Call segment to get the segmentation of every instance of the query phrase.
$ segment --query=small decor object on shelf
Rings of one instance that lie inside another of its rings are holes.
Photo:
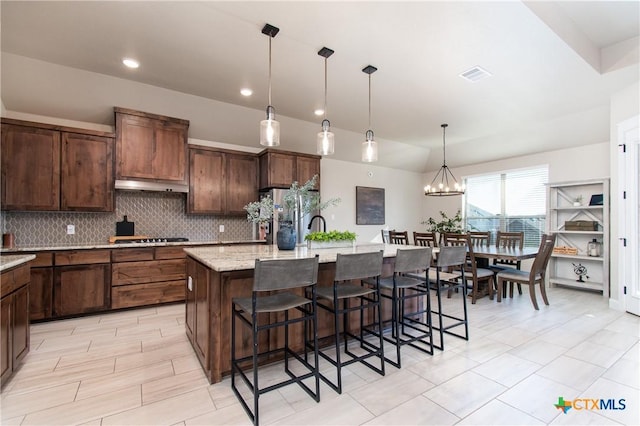
[[[579,277],[576,281],[581,283],[586,282],[583,280],[583,276],[587,278],[588,280],[589,276],[587,274],[587,268],[583,265],[579,263],[578,264],[572,263],[574,267],[574,273]]]
[[[574,207],[578,207],[582,205],[583,197],[582,195],[579,195],[574,199],[573,204]]]
[[[591,257],[599,257],[601,254],[602,243],[598,242],[595,238],[587,244],[587,255]]]
[[[603,194],[594,194],[593,196],[592,194],[589,204],[591,206],[602,206],[604,202],[604,199]]]

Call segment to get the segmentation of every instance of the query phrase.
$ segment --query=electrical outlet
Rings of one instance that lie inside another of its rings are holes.
[[[68,225],[67,226],[67,235],[71,235],[75,234],[75,225],[71,224],[70,224]]]
[[[219,225],[219,232],[223,233],[225,231],[224,226],[225,225]]]

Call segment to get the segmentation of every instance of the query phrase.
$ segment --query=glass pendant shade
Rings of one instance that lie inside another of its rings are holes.
[[[280,142],[280,123],[275,120],[275,110],[271,103],[271,77],[272,59],[271,50],[273,37],[275,37],[279,31],[279,29],[269,24],[265,24],[261,32],[269,37],[269,64],[268,93],[268,105],[266,109],[266,119],[260,122],[260,144],[263,146],[270,147],[279,146]]]
[[[366,133],[366,140],[362,144],[362,156],[361,160],[364,162],[374,162],[378,161],[378,148],[377,143],[374,139],[373,131],[369,130]]]
[[[275,120],[275,109],[271,106],[267,106],[267,119],[260,121],[260,144],[264,146],[271,147],[280,145],[280,123]]]
[[[374,134],[371,128],[371,74],[378,70],[373,65],[369,65],[362,70],[366,74],[368,74],[368,90],[369,94],[368,103],[369,104],[368,111],[369,130],[366,131],[365,136],[365,140],[362,144],[362,149],[361,162],[378,162],[378,146],[374,139]]]
[[[334,133],[330,131],[330,127],[329,120],[324,119],[322,123],[322,131],[317,134],[317,153],[320,155],[330,155],[334,153],[335,145],[335,138]]]

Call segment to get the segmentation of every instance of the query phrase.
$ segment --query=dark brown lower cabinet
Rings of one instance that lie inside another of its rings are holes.
[[[112,256],[111,303],[112,309],[150,305],[184,300],[185,258],[183,247],[164,247],[114,250]]]
[[[2,273],[0,280],[1,292],[0,307],[0,337],[1,341],[0,350],[0,380],[4,386],[8,378],[14,372],[28,352],[30,347],[29,298],[30,265],[26,264],[11,269]]]
[[[96,264],[92,265],[64,266],[55,268],[54,291],[54,311],[56,316],[65,316],[107,310],[110,306],[110,264]]]

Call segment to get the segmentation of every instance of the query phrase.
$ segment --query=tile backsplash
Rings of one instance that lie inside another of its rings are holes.
[[[0,213],[0,220],[3,233],[14,233],[17,247],[34,246],[44,246],[107,243],[110,236],[115,235],[116,221],[123,221],[123,216],[127,215],[129,221],[135,223],[135,234],[153,237],[187,237],[190,241],[247,240],[255,238],[253,226],[246,221],[246,216],[233,217],[205,215],[187,215],[185,211],[186,195],[177,193],[126,191],[116,191],[116,212],[106,213],[43,212],[20,212],[4,211]],[[66,231],[69,224],[75,225],[75,235],[67,235]],[[219,232],[219,225],[224,225],[224,233]]]

